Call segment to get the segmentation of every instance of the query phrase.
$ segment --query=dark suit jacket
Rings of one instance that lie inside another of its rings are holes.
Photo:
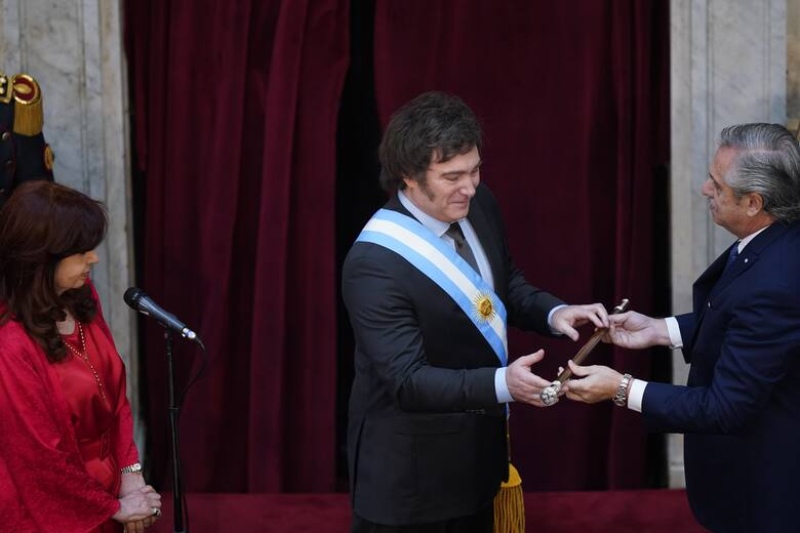
[[[643,413],[649,426],[654,430],[686,433],[684,444],[686,478],[689,501],[699,522],[713,531],[800,531],[797,508],[800,503],[800,226],[775,223],[758,235],[744,249],[734,264],[725,271],[727,252],[718,258],[694,284],[694,313],[678,317],[686,359],[691,365],[687,387],[648,383],[643,400]]]
[[[355,378],[350,398],[348,440],[349,473],[354,511],[366,520],[387,525],[419,524],[473,514],[491,501],[507,473],[507,450],[503,406],[497,403],[493,376],[500,361],[470,320],[443,290],[396,253],[373,243],[356,242],[350,251],[343,266],[343,295],[355,335]],[[546,317],[552,308],[564,302],[529,285],[510,260],[499,209],[487,187],[480,185],[472,201],[468,217],[483,246],[493,271],[495,290],[507,308],[509,324],[550,335]],[[409,215],[395,196],[385,207]]]

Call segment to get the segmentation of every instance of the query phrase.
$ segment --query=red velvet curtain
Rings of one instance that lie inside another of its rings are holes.
[[[141,288],[201,334],[208,348],[209,368],[186,397],[179,426],[186,491],[292,492],[324,492],[334,490],[336,336],[334,234],[335,138],[338,103],[348,62],[348,0],[169,0],[135,0],[126,3],[127,48],[132,80],[139,188],[143,191]],[[147,321],[145,347],[147,409],[154,480],[168,482],[167,382],[163,340],[158,327]],[[197,365],[197,351],[183,341],[175,341],[175,360],[181,388]]]
[[[180,430],[186,491],[226,492],[326,492],[335,488],[336,287],[335,219],[336,121],[348,59],[348,0],[133,0],[126,3],[126,26],[138,175],[133,188],[142,192],[140,234],[141,287],[165,308],[175,313],[204,336],[211,365],[186,397]],[[571,2],[456,0],[375,0],[375,90],[382,124],[394,108],[423,90],[441,89],[460,94],[482,119],[486,135],[483,176],[503,205],[514,257],[531,282],[575,303],[599,301],[610,307],[626,296],[637,310],[652,313],[657,292],[653,284],[657,253],[667,239],[656,240],[654,169],[667,158],[667,3],[654,0],[575,0]],[[644,432],[636,415],[606,404],[592,407],[562,402],[546,411],[517,405],[512,414],[512,454],[528,490],[591,489],[639,487],[645,484]],[[169,481],[165,346],[158,327],[147,320],[144,346],[147,419],[153,480],[163,484]],[[512,333],[511,353],[521,355],[545,346],[548,356],[538,372],[551,377],[580,344]],[[642,377],[649,374],[648,356],[598,348],[591,358]],[[197,351],[184,341],[175,341],[175,359],[182,386],[196,366]]]
[[[654,243],[655,168],[667,158],[667,2],[636,0],[578,0],[567,2],[487,2],[480,0],[406,0],[402,2],[377,1],[375,23],[375,93],[382,125],[396,107],[422,91],[435,89],[458,93],[481,117],[486,137],[482,178],[492,188],[504,210],[512,253],[531,283],[555,293],[571,303],[603,302],[609,309],[626,296],[634,309],[653,313],[654,248],[666,246],[666,236]],[[600,489],[642,487],[646,480],[645,433],[637,415],[606,403],[590,407],[563,401],[553,408],[539,410],[522,405],[511,409],[512,459],[520,469],[525,490]],[[510,354],[523,355],[545,346],[547,358],[537,369],[541,375],[554,377],[558,366],[574,355],[592,331],[587,329],[578,343],[511,333]],[[614,352],[602,346],[589,359],[643,377],[650,375],[647,354]]]

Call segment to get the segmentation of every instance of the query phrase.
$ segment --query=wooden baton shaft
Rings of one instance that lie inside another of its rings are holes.
[[[607,332],[608,328],[599,328],[594,333],[579,351],[572,359],[573,363],[580,365],[600,341],[603,335]],[[611,314],[618,314],[624,312],[627,308],[629,303],[629,299],[623,299],[613,310]],[[572,372],[567,365],[557,378],[557,381],[563,383],[572,376]]]

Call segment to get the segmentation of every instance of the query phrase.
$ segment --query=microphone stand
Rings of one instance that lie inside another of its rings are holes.
[[[176,404],[175,393],[175,378],[172,351],[173,336],[171,329],[165,328],[166,355],[168,370],[169,419],[169,424],[171,440],[172,462],[173,494],[174,533],[185,533],[189,530],[184,528],[183,522],[184,516],[181,471],[180,473],[178,422],[181,407]]]

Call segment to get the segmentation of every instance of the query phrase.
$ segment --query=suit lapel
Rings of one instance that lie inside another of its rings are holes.
[[[738,277],[754,265],[758,260],[762,252],[777,239],[786,232],[787,228],[785,225],[778,223],[773,223],[747,245],[734,263],[728,268],[724,270],[724,263],[727,262],[727,252],[716,261],[722,260],[723,264],[723,271],[718,280],[711,289],[710,296],[712,298],[724,291]]]
[[[731,266],[725,269],[730,247],[717,258],[697,280],[694,285],[694,295],[693,302],[695,311],[697,315],[697,324],[694,330],[694,336],[696,337],[703,319],[709,307],[713,306],[715,299],[724,291],[740,276],[755,264],[764,250],[787,231],[787,226],[776,222],[771,225],[749,243]]]
[[[491,226],[481,205],[474,198],[471,203],[469,212],[467,217],[471,224],[477,236],[489,262],[494,280],[495,291],[501,299],[505,301],[505,284],[502,276],[504,275],[502,249],[498,244],[501,237],[492,232]]]

